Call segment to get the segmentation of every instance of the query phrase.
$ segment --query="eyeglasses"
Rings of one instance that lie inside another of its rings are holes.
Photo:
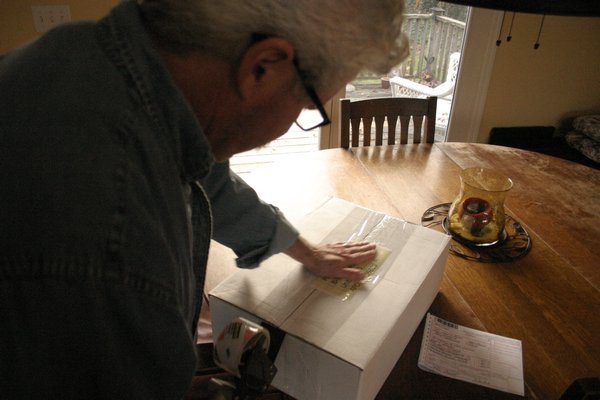
[[[293,63],[298,75],[305,90],[309,97],[316,107],[320,114],[320,116],[315,116],[314,113],[308,113],[303,110],[295,122],[298,127],[304,131],[308,131],[330,124],[331,122],[324,107],[315,90],[311,85],[307,83],[306,73],[301,69],[299,67],[297,59],[293,58]]]

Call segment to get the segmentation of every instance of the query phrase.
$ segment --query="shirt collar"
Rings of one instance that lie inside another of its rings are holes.
[[[173,154],[180,168],[183,179],[190,181],[200,179],[208,173],[214,161],[210,146],[189,104],[175,84],[171,76],[160,58],[157,50],[143,24],[137,3],[133,1],[126,1],[114,8],[104,22],[108,26],[111,50],[111,54],[124,69],[138,94],[148,115],[152,118],[166,145]]]

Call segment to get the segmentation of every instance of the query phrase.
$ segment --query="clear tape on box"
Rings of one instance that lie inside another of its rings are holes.
[[[365,241],[377,244],[377,252],[374,259],[353,266],[363,271],[365,278],[361,281],[352,281],[341,278],[317,278],[314,285],[318,289],[338,297],[342,301],[349,300],[358,290],[369,290],[378,283],[380,279],[387,271],[392,263],[386,261],[391,253],[389,248],[381,245],[382,242],[386,242],[388,238],[395,234],[397,230],[406,228],[406,223],[381,213],[365,209],[358,209],[354,212],[363,214],[357,218],[351,218],[343,221],[339,225],[355,224],[349,231],[347,226],[339,226],[323,240],[323,243],[329,243],[339,239],[333,235],[337,232],[352,232],[345,242]]]

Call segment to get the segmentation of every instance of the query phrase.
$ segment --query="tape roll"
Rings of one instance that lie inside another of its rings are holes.
[[[241,317],[237,318],[226,326],[218,337],[214,344],[214,360],[216,364],[225,370],[241,379],[240,369],[246,352],[251,351],[259,347],[266,353],[268,351],[270,343],[270,336],[268,330],[257,324]]]

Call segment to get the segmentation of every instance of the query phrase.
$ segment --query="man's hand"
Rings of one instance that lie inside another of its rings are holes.
[[[321,277],[338,278],[343,278],[355,281],[359,281],[363,279],[364,275],[362,271],[352,267],[356,265],[374,258],[376,254],[376,245],[368,242],[340,242],[316,246],[310,244],[300,237],[292,246],[285,251],[286,254],[303,264],[305,268],[314,274]]]

